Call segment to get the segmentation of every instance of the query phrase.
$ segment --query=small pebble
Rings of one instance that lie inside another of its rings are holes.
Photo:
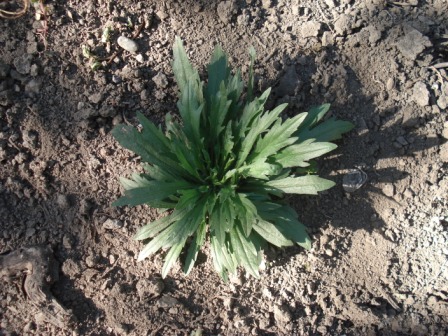
[[[117,41],[118,45],[122,48],[132,53],[134,53],[138,51],[138,46],[136,42],[124,36],[120,36]]]
[[[122,227],[123,227],[123,222],[117,219],[112,219],[108,218],[102,225],[104,229],[110,230],[114,230],[119,229]]]

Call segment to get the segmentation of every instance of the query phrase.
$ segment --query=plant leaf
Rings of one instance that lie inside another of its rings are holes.
[[[187,275],[190,273],[193,268],[197,258],[198,253],[203,244],[204,244],[206,232],[206,224],[204,220],[199,226],[198,230],[197,231],[194,236],[193,240],[190,245],[188,251],[186,258],[184,269],[184,273]]]
[[[260,219],[254,224],[253,228],[257,233],[267,241],[272,244],[278,247],[289,246],[293,245],[293,242],[285,237],[281,231],[273,224],[264,220]]]
[[[291,145],[296,142],[297,138],[290,136],[295,132],[306,117],[306,113],[302,113],[292,118],[285,120],[282,124],[281,119],[278,119],[274,125],[268,131],[264,137],[259,139],[254,150],[253,154],[249,157],[248,161],[252,162],[256,159],[266,158],[273,154],[277,153],[281,148]],[[285,103],[284,105],[279,105],[286,107]]]
[[[317,195],[317,192],[329,189],[335,185],[334,181],[327,180],[315,175],[306,175],[308,176],[294,177],[288,177],[281,179],[270,181],[266,183],[267,186],[275,188],[280,190],[285,193],[304,194]]]
[[[177,260],[185,244],[185,241],[184,241],[180,243],[172,246],[165,258],[165,261],[162,269],[162,273],[161,274],[163,279],[165,278],[174,264],[176,260]]]
[[[178,85],[181,92],[185,90],[188,84],[187,83],[190,78],[198,76],[197,71],[193,69],[189,61],[181,40],[178,36],[176,36],[173,51],[174,60],[172,65],[174,74]]]
[[[286,205],[281,206],[283,207],[270,211],[262,211],[262,209],[259,209],[260,217],[267,221],[274,223],[277,229],[282,233],[284,237],[296,243],[304,248],[308,250],[311,249],[311,240],[306,230],[306,227],[302,223],[298,221],[297,217],[297,213],[290,207]]]
[[[352,123],[345,121],[337,120],[334,118],[330,118],[317,126],[311,129],[305,129],[297,132],[296,136],[298,136],[300,141],[303,141],[307,139],[315,139],[316,142],[327,142],[339,139],[341,138],[343,133],[350,131],[354,126]]]
[[[238,226],[235,226],[230,233],[231,243],[233,248],[235,252],[235,256],[238,262],[254,277],[259,278],[259,272],[258,270],[260,265],[257,251],[253,243],[250,239],[246,238],[244,234]]]
[[[164,199],[180,190],[185,189],[191,188],[192,186],[189,182],[181,181],[171,182],[148,181],[146,186],[127,190],[125,191],[125,195],[121,197],[113,203],[113,206],[119,206],[128,205],[133,206],[143,204],[151,204],[155,202],[163,201]]]
[[[308,160],[318,157],[327,153],[337,148],[337,145],[329,142],[314,142],[314,139],[309,139],[299,144],[290,146],[282,150],[281,152],[274,156],[275,161],[285,168],[296,167],[305,167],[309,166]]]

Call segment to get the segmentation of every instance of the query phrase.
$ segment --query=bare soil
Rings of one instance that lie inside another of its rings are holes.
[[[379,0],[315,0],[145,1],[69,0],[61,2],[47,1],[48,18],[36,18],[34,6],[21,19],[0,21],[0,253],[35,245],[50,246],[59,265],[59,277],[50,289],[55,299],[73,315],[77,322],[62,329],[44,317],[23,290],[23,274],[0,282],[0,335],[189,335],[194,331],[212,335],[448,335],[448,114],[447,50],[442,38],[448,31],[447,0],[403,0],[398,2]],[[257,49],[256,82],[258,90],[274,87],[269,106],[289,102],[288,116],[325,102],[332,103],[332,115],[355,123],[355,129],[338,142],[338,150],[320,161],[320,174],[337,182],[336,187],[316,197],[289,197],[313,237],[313,249],[307,252],[298,247],[266,250],[266,268],[258,281],[241,271],[226,284],[214,272],[208,248],[203,251],[193,272],[186,278],[178,264],[166,279],[159,278],[164,255],[157,255],[137,264],[136,257],[142,244],[131,239],[137,228],[160,215],[148,207],[114,208],[110,204],[123,192],[117,179],[139,169],[139,158],[119,147],[110,134],[113,125],[124,122],[137,125],[135,115],[139,110],[158,124],[167,113],[176,113],[177,90],[171,70],[172,46],[175,35],[181,36],[193,63],[203,74],[212,50],[218,42],[229,55],[232,66],[240,68],[247,79],[250,45]],[[120,49],[116,40],[122,35],[131,38],[143,23],[142,30],[135,38],[137,53],[122,51],[106,66],[93,72],[90,59],[83,57],[82,45],[88,46],[93,54],[105,59]],[[359,190],[349,193],[342,188],[343,175],[359,167],[369,178]],[[113,27],[109,42],[100,42],[106,26]],[[14,3],[2,1],[2,8],[14,8]]]

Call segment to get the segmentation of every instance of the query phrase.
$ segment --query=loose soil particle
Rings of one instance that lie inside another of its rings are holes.
[[[72,0],[52,4],[47,34],[42,36],[42,22],[36,21],[35,8],[18,20],[0,20],[0,253],[38,244],[51,247],[61,274],[50,290],[55,299],[77,319],[74,328],[56,326],[22,294],[20,280],[0,280],[0,334],[41,335],[107,335],[188,335],[201,329],[204,335],[443,335],[448,333],[448,224],[448,158],[446,97],[448,88],[446,68],[431,66],[447,62],[448,51],[439,45],[438,39],[448,32],[445,0],[395,2],[314,0],[242,1],[89,1]],[[136,113],[140,111],[159,124],[168,113],[176,114],[177,91],[171,70],[172,44],[176,35],[182,36],[193,64],[203,72],[215,44],[221,44],[233,66],[242,68],[243,78],[248,78],[248,47],[254,46],[259,57],[255,67],[257,92],[274,87],[268,106],[289,102],[288,115],[295,115],[316,104],[332,103],[332,116],[355,123],[355,129],[338,142],[338,150],[319,162],[320,174],[337,182],[336,187],[316,197],[287,197],[313,236],[313,250],[268,248],[265,252],[266,266],[259,281],[240,272],[224,284],[215,273],[208,247],[199,255],[197,267],[186,278],[179,263],[163,282],[159,276],[165,255],[159,254],[137,264],[136,258],[142,244],[131,239],[138,228],[162,215],[156,210],[144,206],[112,208],[111,204],[122,192],[117,179],[140,169],[139,158],[119,147],[110,134],[113,125],[123,122],[137,126]],[[369,178],[365,184],[349,193],[343,190],[343,175],[360,166]],[[82,55],[81,45],[88,45],[95,56],[104,59],[117,55],[95,73]],[[129,36],[138,48],[138,55],[122,51],[116,40],[121,36]],[[109,43],[100,42],[105,25],[113,27]]]

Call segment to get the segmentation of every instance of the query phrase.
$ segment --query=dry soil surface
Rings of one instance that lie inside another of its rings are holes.
[[[191,335],[309,335],[444,335],[448,333],[448,122],[447,38],[448,13],[446,0],[313,0],[147,1],[69,0],[45,1],[48,16],[36,16],[37,7],[31,7],[26,15],[16,20],[0,20],[0,253],[38,244],[51,247],[59,265],[59,277],[51,289],[56,299],[76,317],[75,326],[61,328],[47,320],[23,293],[22,277],[0,281],[0,335]],[[340,141],[337,151],[319,161],[321,175],[337,182],[337,186],[316,197],[289,197],[313,238],[313,250],[269,248],[265,253],[266,267],[258,281],[241,271],[226,284],[215,274],[207,247],[203,251],[193,272],[186,278],[178,264],[166,279],[159,278],[164,255],[157,255],[137,264],[136,257],[142,244],[131,239],[137,228],[160,215],[145,206],[114,208],[110,204],[123,192],[117,179],[139,169],[139,158],[119,147],[110,134],[113,125],[124,122],[137,125],[135,114],[140,111],[157,123],[176,110],[177,90],[171,69],[173,37],[181,35],[193,63],[203,72],[214,46],[219,43],[230,56],[230,62],[247,77],[250,45],[257,49],[256,82],[258,90],[274,87],[269,106],[289,102],[286,114],[292,116],[324,101],[332,104],[332,115],[352,122],[357,126]],[[343,189],[343,176],[352,169],[361,169],[369,178],[359,190],[349,193]],[[131,39],[133,52],[124,50],[101,68],[93,72],[93,55],[106,59],[121,49],[116,40],[122,35]],[[112,28],[108,41],[101,39],[106,27]],[[14,9],[14,2],[2,1],[0,7]],[[83,45],[89,48],[92,56],[83,55]]]

